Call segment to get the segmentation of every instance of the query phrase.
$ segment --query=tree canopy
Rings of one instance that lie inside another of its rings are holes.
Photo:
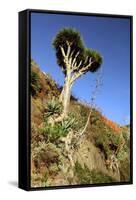
[[[53,45],[56,51],[57,62],[60,67],[61,67],[65,75],[66,73],[66,67],[67,67],[65,63],[64,56],[62,53],[62,49],[66,52],[68,53],[69,50],[69,55],[67,56],[71,57],[72,61],[75,57],[76,61],[76,67],[73,68],[73,72],[79,71],[80,68],[80,70],[82,69],[86,66],[88,66],[90,62],[92,62],[91,63],[90,67],[86,68],[85,74],[87,71],[94,72],[98,70],[102,63],[102,58],[100,54],[95,50],[88,48],[86,48],[82,38],[79,32],[74,29],[70,28],[64,28],[58,32],[53,42]]]

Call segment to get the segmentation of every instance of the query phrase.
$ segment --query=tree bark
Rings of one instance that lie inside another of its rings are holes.
[[[70,103],[71,89],[70,79],[67,77],[65,82],[63,96],[62,97],[63,109],[63,113],[64,117],[66,117],[68,113],[69,105]]]
[[[64,85],[63,87],[59,97],[59,101],[62,102],[63,102],[64,90]]]

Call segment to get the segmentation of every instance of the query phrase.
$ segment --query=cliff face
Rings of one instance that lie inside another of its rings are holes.
[[[53,79],[49,74],[43,73],[34,61],[31,62],[31,126],[32,130],[31,135],[31,187],[38,187],[62,185],[83,184],[108,183],[129,181],[130,177],[129,142],[129,127],[122,127],[103,116],[99,111],[88,106],[83,103],[79,103],[74,97],[71,97],[71,101],[69,111],[70,114],[68,119],[58,124],[52,124],[51,120],[58,116],[61,111],[61,105],[57,101],[62,89]],[[87,129],[81,140],[80,138],[81,143],[78,146],[78,137],[85,124],[91,108],[92,112]],[[66,137],[67,139],[67,147],[66,144]]]

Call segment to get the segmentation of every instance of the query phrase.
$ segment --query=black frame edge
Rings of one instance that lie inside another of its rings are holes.
[[[130,154],[130,172],[131,180],[131,184],[133,184],[133,16],[130,16],[130,147],[131,145]]]
[[[133,16],[131,15],[108,14],[92,13],[76,12],[66,11],[46,10],[34,9],[27,9],[19,12],[19,188],[29,191],[48,190],[53,189],[65,189],[78,188],[91,187],[108,186],[112,186],[129,185],[133,184]],[[30,121],[30,109],[31,105],[30,98],[30,71],[31,73],[30,65],[31,57],[30,42],[31,38],[30,35],[31,27],[30,16],[32,12],[36,13],[40,13],[38,12],[49,14],[60,14],[73,15],[90,16],[105,17],[122,18],[126,18],[130,20],[130,90],[130,94],[131,129],[131,153],[130,157],[131,161],[131,167],[130,165],[131,174],[130,181],[126,182],[120,182],[108,184],[105,183],[101,184],[73,185],[61,186],[41,187],[33,188],[30,184],[31,180],[30,173],[31,168],[31,164],[30,159],[31,161],[30,145],[31,137],[30,132],[31,128]]]
[[[103,13],[96,13],[77,11],[72,11],[56,10],[49,10],[43,9],[45,10],[41,9],[28,9],[30,8],[26,9],[20,12],[26,12],[33,13],[31,12],[38,13],[42,13],[51,14],[55,14],[70,15],[74,15],[89,16],[102,17],[106,17],[121,18],[130,18],[134,16],[132,15],[119,14]]]
[[[29,73],[28,71],[29,67],[28,56],[29,58],[28,52],[29,54],[29,41],[28,43],[29,37],[29,25],[28,21],[29,17],[28,14],[28,10],[19,12],[19,31],[19,81],[19,164],[18,183],[18,187],[20,188],[28,191],[30,188],[30,167],[29,150],[30,152],[29,143],[30,143],[29,136],[29,129],[28,112],[29,114],[28,101],[29,94],[28,87],[28,79]]]

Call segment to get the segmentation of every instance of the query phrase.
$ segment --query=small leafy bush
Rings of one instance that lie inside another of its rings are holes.
[[[31,175],[31,183],[32,187],[45,187],[49,186],[48,181],[48,176],[46,172],[44,175],[36,172],[33,172]]]
[[[96,170],[92,170],[91,173],[92,182],[93,184],[104,183],[109,183],[116,182],[116,180],[112,177],[106,174],[105,174],[102,172]]]
[[[126,159],[120,161],[120,168],[119,166],[120,173],[120,177],[121,181],[130,181],[130,168],[131,170],[130,165],[130,160],[128,156]]]
[[[81,166],[79,162],[76,162],[75,165],[75,169],[74,170],[75,176],[76,176],[78,180],[78,184],[88,184],[92,183],[91,177],[91,173],[89,169],[88,169],[86,165],[85,166],[84,168]]]
[[[54,81],[56,80],[53,80],[52,76],[48,73],[46,73],[46,80],[47,80],[49,84],[51,84],[52,87],[56,87],[57,85],[58,84]]]
[[[128,153],[126,149],[126,152],[124,147],[122,150],[118,152],[117,157],[118,160],[120,161],[124,160],[128,157]]]
[[[75,111],[77,112],[73,111],[68,114],[68,120],[72,122],[72,128],[76,131],[78,131],[84,127],[87,119],[87,117],[83,117],[80,113],[81,112],[77,110]]]
[[[125,141],[125,143],[128,149],[130,148],[130,134],[127,129],[127,131],[125,131],[123,129],[122,134],[122,135]],[[129,130],[129,131],[130,131],[131,130]]]
[[[108,158],[111,154],[115,153],[121,142],[121,138],[120,135],[115,134],[111,132],[110,131],[110,130],[107,131],[101,134],[96,138],[95,143],[96,141],[96,146],[100,148],[104,153],[106,158]]]
[[[61,123],[54,124],[54,126],[50,125],[52,124],[46,123],[44,127],[40,128],[39,127],[39,132],[41,136],[42,137],[47,141],[54,142],[52,143],[56,143],[58,142],[57,140],[61,137],[63,137],[67,135],[68,131],[66,128],[66,126]]]
[[[39,73],[34,72],[36,71],[31,71],[31,88],[30,86],[32,96],[36,96],[38,93],[38,91],[39,93],[41,89],[40,78],[38,74]]]
[[[88,184],[93,183],[91,184],[102,183],[108,183],[115,182],[116,180],[110,176],[109,176],[106,174],[105,174],[102,172],[95,170],[95,169],[90,171],[86,165],[84,165],[84,169],[80,164],[81,163],[76,162],[74,172],[75,170],[75,175],[78,179],[78,183],[81,184]]]
[[[60,152],[58,148],[56,148],[56,146],[54,144],[50,143],[47,144],[47,143],[43,141],[44,142],[38,142],[37,146],[34,146],[34,148],[32,148],[32,158],[35,164],[36,169],[37,168],[40,168],[41,164],[45,163],[46,167],[50,167],[51,165],[55,163],[59,163],[60,161],[59,156],[60,158]]]
[[[101,116],[99,112],[94,108],[92,108],[91,114],[90,123],[94,125],[95,126],[100,124],[101,122]]]

